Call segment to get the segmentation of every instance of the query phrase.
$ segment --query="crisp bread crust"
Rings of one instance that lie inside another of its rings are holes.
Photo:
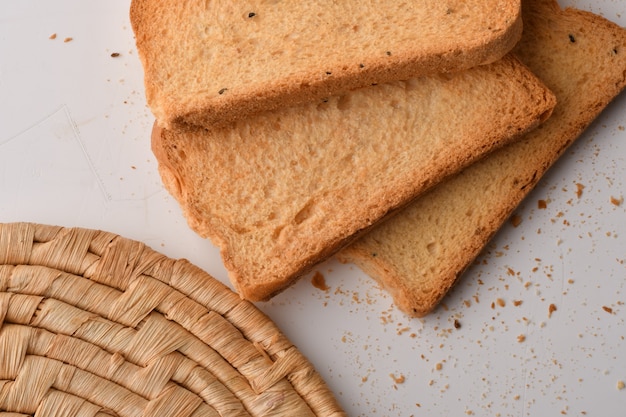
[[[161,126],[171,130],[186,130],[193,126],[215,127],[264,111],[314,101],[360,87],[423,75],[460,70],[495,61],[510,51],[521,37],[522,26],[520,0],[480,0],[443,2],[432,0],[410,3],[389,0],[385,2],[299,2],[294,0],[262,5],[253,11],[240,2],[214,2],[162,0],[132,0],[130,17],[145,75],[145,87],[148,104]]]
[[[434,185],[495,149],[515,139],[547,118],[555,105],[554,97],[536,77],[512,55],[494,63],[447,75],[439,75],[369,87],[318,103],[267,112],[228,127],[177,132],[154,126],[152,145],[165,186],[179,202],[191,228],[219,246],[231,280],[241,297],[254,301],[266,300],[289,286],[299,277]]]
[[[340,253],[338,258],[344,262],[353,262],[378,281],[393,297],[398,308],[412,316],[424,316],[434,309],[480,253],[488,242],[554,162],[626,85],[626,30],[597,15],[574,9],[561,10],[554,0],[524,0],[523,7],[525,33],[515,52],[546,84],[557,96],[557,104],[551,117],[538,129],[527,134],[522,140],[497,151],[455,177],[441,184],[391,220]],[[411,256],[399,255],[399,246],[403,247]],[[454,196],[456,203],[450,204],[450,196]]]

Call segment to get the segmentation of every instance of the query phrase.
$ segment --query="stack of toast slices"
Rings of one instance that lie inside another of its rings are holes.
[[[358,265],[392,295],[396,306],[410,316],[423,316],[432,311],[550,166],[626,84],[626,31],[602,17],[574,9],[562,10],[556,0],[489,0],[398,2],[236,2],[132,0],[130,16],[144,70],[147,102],[156,118],[151,141],[165,188],[177,199],[191,228],[218,246],[233,286],[242,298],[252,301],[269,300],[330,256]]]

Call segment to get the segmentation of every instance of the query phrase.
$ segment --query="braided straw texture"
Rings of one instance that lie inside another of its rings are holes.
[[[345,415],[318,373],[267,316],[206,273],[184,260],[170,259],[140,243],[108,232],[25,223],[0,224],[0,416],[162,416],[166,417],[209,416],[322,416],[337,417]]]

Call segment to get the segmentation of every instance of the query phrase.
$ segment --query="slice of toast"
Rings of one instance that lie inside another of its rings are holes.
[[[328,257],[390,213],[401,207],[433,185],[546,119],[555,105],[553,94],[516,58],[508,56],[498,62],[465,71],[367,87],[317,103],[267,112],[225,128],[176,132],[155,126],[151,142],[164,184],[180,203],[191,227],[202,236],[208,237],[219,247],[231,280],[242,297],[253,301],[266,300],[285,288],[314,265]]]
[[[268,1],[132,0],[130,17],[145,75],[145,87],[148,104],[162,127],[175,130],[185,129],[190,124],[208,127],[249,116],[260,111],[314,101],[360,87],[433,73],[462,69],[497,60],[507,53],[520,38],[522,29],[520,0],[425,0],[414,2],[388,0],[384,1]]]
[[[423,316],[431,312],[517,206],[555,161],[626,84],[626,30],[596,15],[573,9],[561,10],[555,0],[523,0],[524,35],[515,52],[555,93],[558,103],[550,119],[539,128],[527,134],[522,140],[503,148],[449,180],[444,182],[389,221],[376,228],[340,253],[338,257],[342,262],[352,262],[378,281],[392,296],[397,307],[411,316]]]

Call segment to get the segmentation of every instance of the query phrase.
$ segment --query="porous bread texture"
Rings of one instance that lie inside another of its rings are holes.
[[[380,283],[392,296],[398,308],[411,316],[424,316],[432,311],[547,170],[626,84],[626,30],[596,15],[575,9],[561,10],[554,0],[523,0],[524,36],[515,51],[523,61],[556,94],[557,104],[550,119],[522,139],[493,153],[456,176],[444,182],[391,219],[373,230],[337,255],[341,261],[354,263]]]
[[[227,128],[174,132],[155,126],[152,143],[164,184],[179,202],[192,229],[219,246],[232,283],[242,297],[253,301],[266,300],[287,287],[314,265],[332,255],[355,237],[447,176],[458,171],[493,149],[506,143],[548,117],[555,103],[553,95],[515,57],[509,56],[495,63],[448,75],[440,75],[368,87],[320,102],[263,113],[254,118],[238,122]]]
[[[520,0],[461,0],[383,1],[270,1],[132,0],[130,17],[145,75],[145,88],[148,104],[162,127],[173,130],[189,129],[189,125],[210,127],[243,118],[262,111],[309,102],[375,83],[402,80],[420,75],[463,69],[497,60],[507,53],[520,38],[522,29]]]

